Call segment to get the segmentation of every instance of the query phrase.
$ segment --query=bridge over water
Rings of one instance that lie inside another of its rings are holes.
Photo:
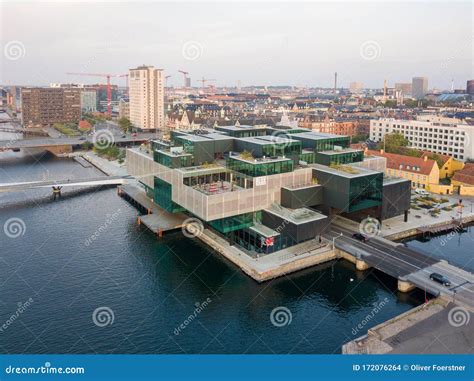
[[[127,180],[132,178],[129,176],[104,176],[100,177],[75,179],[50,180],[26,182],[20,182],[0,184],[0,193],[5,192],[15,192],[38,188],[51,188],[55,189],[65,187],[90,186],[113,185],[121,185],[127,183]]]

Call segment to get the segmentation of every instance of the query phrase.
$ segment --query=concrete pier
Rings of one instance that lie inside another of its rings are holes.
[[[416,288],[416,286],[409,282],[405,280],[398,279],[398,290],[401,292],[405,292],[403,293],[409,292]]]

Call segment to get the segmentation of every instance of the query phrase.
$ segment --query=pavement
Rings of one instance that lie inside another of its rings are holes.
[[[437,354],[441,353],[450,354],[474,354],[474,313],[465,312],[460,312],[467,324],[456,326],[462,322],[454,323],[451,317],[457,310],[455,304],[449,304],[446,308],[403,330],[384,341],[393,348],[389,353],[396,354]]]

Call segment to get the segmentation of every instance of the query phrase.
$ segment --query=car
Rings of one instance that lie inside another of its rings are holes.
[[[360,233],[355,233],[352,235],[352,239],[353,238],[359,241],[363,242],[367,242],[368,240],[368,238],[362,234]]]
[[[126,138],[126,135],[123,135],[120,137],[125,138]]]
[[[82,140],[80,141],[85,140],[87,139],[84,137],[80,137],[79,140]]]
[[[132,137],[136,137],[139,135],[136,133],[132,133]]]
[[[429,193],[425,190],[420,188],[416,188],[415,191],[416,194],[423,195],[429,195]]]
[[[438,273],[431,273],[430,276],[430,280],[437,282],[447,287],[451,286],[451,283],[448,278]]]

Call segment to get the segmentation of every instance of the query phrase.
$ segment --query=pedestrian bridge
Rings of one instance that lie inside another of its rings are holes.
[[[50,180],[26,182],[4,183],[0,185],[0,193],[5,192],[15,192],[38,188],[53,188],[59,189],[63,187],[94,186],[109,185],[122,185],[127,183],[127,180],[131,178],[131,176],[101,176],[103,177],[87,178],[82,178],[78,179],[76,178],[57,180]]]

